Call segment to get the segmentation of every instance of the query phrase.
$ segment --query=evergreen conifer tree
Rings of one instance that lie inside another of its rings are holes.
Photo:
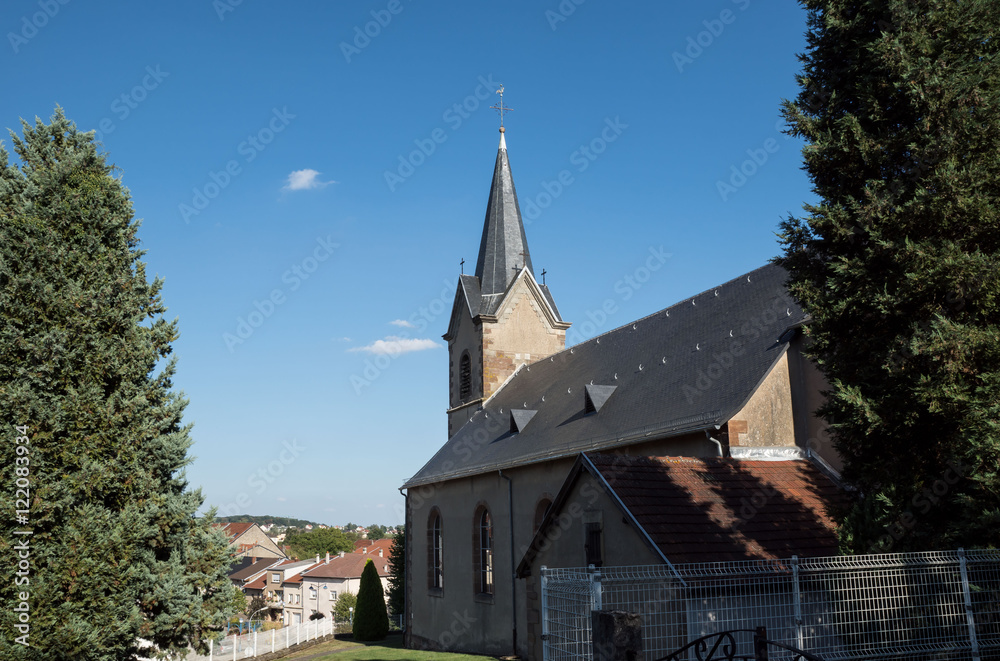
[[[0,611],[0,659],[118,660],[207,646],[207,636],[220,629],[232,611],[233,589],[226,575],[231,559],[227,538],[208,517],[196,518],[202,495],[189,489],[183,475],[191,439],[181,420],[186,401],[171,390],[171,343],[177,336],[177,323],[163,320],[162,280],[147,281],[129,195],[103,154],[98,154],[90,133],[79,133],[58,107],[50,124],[23,122],[23,137],[12,136],[20,167],[9,164],[8,153],[0,148],[0,424],[5,438],[0,445],[0,576],[15,577],[18,554],[10,547],[25,538],[30,546],[27,582],[18,587],[9,579],[0,583],[0,602],[13,606],[25,591],[29,610],[28,648],[17,642],[19,617],[9,606]],[[15,475],[26,476],[31,494],[25,504],[14,491]],[[157,647],[142,650],[141,639]]]
[[[361,577],[353,625],[353,637],[360,641],[374,641],[384,639],[388,633],[389,627],[385,598],[382,584],[373,561],[369,559],[366,563]]]
[[[842,543],[847,552],[901,551],[1000,545],[1000,210],[1000,4],[992,0],[884,0],[804,0],[810,18],[798,98],[783,105],[790,134],[806,139],[803,159],[820,202],[804,207],[808,215],[783,222],[784,257],[777,260],[791,272],[790,289],[813,319],[806,327],[812,355],[829,382],[829,401],[821,410],[844,462],[843,476],[858,489],[851,510],[842,514]]]
[[[389,554],[388,603],[390,613],[394,616],[404,615],[405,603],[405,532],[401,525],[393,537],[393,539]]]

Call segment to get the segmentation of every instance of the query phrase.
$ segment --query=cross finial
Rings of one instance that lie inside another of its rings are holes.
[[[500,116],[500,131],[504,132],[503,116],[505,111],[510,111],[514,109],[507,107],[503,105],[503,99],[504,87],[502,83],[499,89],[495,92],[500,95],[500,100],[498,105],[491,106],[491,108],[495,109],[499,112]]]
[[[464,257],[463,257],[460,262],[461,270],[461,272],[464,276],[464,266],[465,262]]]
[[[543,285],[547,284],[546,283],[545,281],[545,277],[547,273],[547,272],[543,267],[543,269],[541,273],[543,280]]]

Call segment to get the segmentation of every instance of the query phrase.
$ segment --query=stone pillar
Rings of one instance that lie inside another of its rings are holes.
[[[600,611],[594,610],[592,614],[592,629],[593,661],[636,661],[641,658],[642,649],[641,628],[640,614],[621,611]]]

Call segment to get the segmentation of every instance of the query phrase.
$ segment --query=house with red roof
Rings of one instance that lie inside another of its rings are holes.
[[[232,522],[219,525],[230,538],[230,546],[234,548],[238,557],[259,558],[286,558],[287,556],[267,535],[257,523]]]
[[[317,611],[332,619],[335,602],[339,596],[346,593],[357,594],[360,587],[360,579],[365,566],[369,561],[373,562],[382,584],[384,593],[388,594],[389,554],[380,548],[368,553],[357,552],[348,554],[344,553],[326,559],[302,573],[300,586],[304,607],[301,612],[304,620]]]

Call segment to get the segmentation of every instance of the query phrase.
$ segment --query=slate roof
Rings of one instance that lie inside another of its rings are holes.
[[[805,319],[805,314],[786,290],[787,272],[771,263],[655,313],[519,369],[406,484],[406,488],[631,443],[716,428],[740,410],[786,350],[794,331]],[[586,385],[616,387],[597,413],[584,414]],[[511,409],[538,411],[516,435],[510,432]]]
[[[503,133],[502,132],[489,196],[482,237],[475,273],[484,299],[501,298],[521,268],[526,268],[533,273],[531,261],[513,181]]]
[[[838,543],[834,521],[825,513],[828,506],[844,502],[844,493],[809,460],[744,460],[728,458],[638,457],[588,453],[587,457],[656,546],[673,563],[711,562],[732,560],[830,556],[837,554]]]
[[[265,558],[252,563],[228,575],[232,580],[244,580],[251,577],[255,574],[264,570],[276,564],[279,560],[278,558]]]
[[[357,553],[350,553],[343,556],[331,557],[328,563],[323,562],[303,573],[303,578],[356,578],[360,577],[367,561],[371,559],[374,563],[379,576],[388,576],[387,568],[389,561],[388,557],[381,558],[376,555]]]

